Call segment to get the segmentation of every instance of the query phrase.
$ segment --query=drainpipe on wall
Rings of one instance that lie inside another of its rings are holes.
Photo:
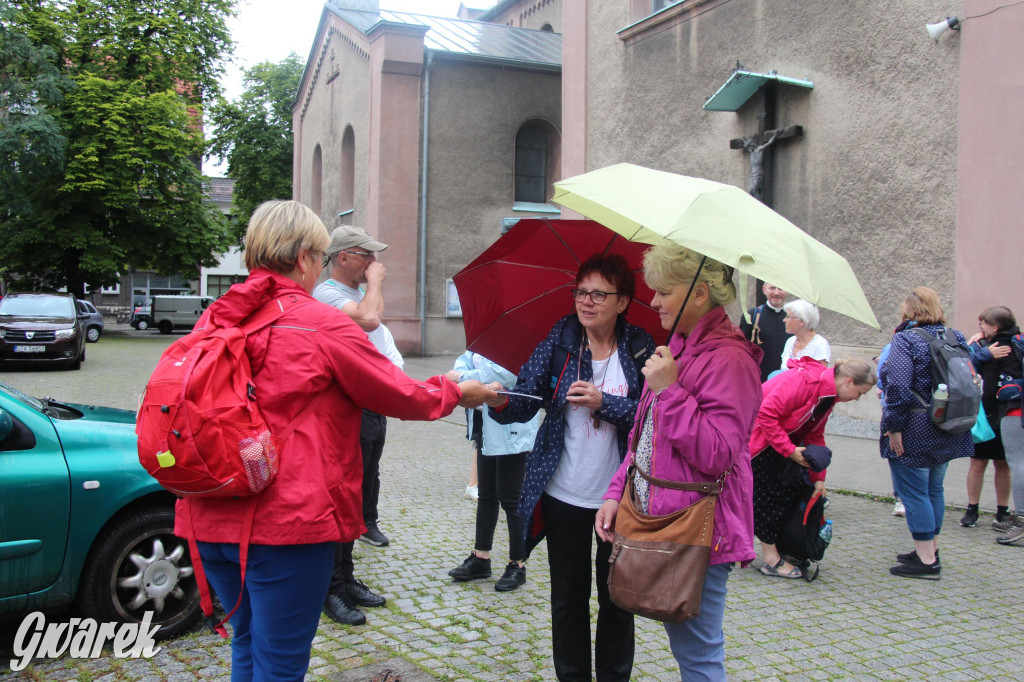
[[[421,215],[419,255],[419,287],[420,291],[419,306],[419,312],[421,319],[421,354],[426,356],[426,329],[427,297],[426,284],[427,280],[426,271],[427,261],[426,257],[427,239],[427,204],[429,133],[429,113],[430,71],[433,55],[433,51],[428,51],[424,75],[423,132],[420,211]]]

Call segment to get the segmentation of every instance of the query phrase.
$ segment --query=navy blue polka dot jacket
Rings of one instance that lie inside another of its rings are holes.
[[[543,402],[511,395],[507,405],[500,411],[490,408],[490,415],[498,422],[504,424],[529,421],[543,405],[547,411],[527,461],[527,467],[517,513],[526,520],[527,555],[543,536],[543,530],[535,514],[541,496],[559,463],[564,443],[564,409],[569,386],[575,381],[578,369],[580,380],[593,381],[590,349],[585,349],[580,357],[582,327],[576,315],[569,315],[559,320],[521,368],[515,391],[541,397]],[[617,355],[628,385],[627,396],[604,395],[602,406],[595,416],[616,428],[620,460],[626,455],[628,437],[644,382],[630,353],[631,340],[639,334],[645,341],[645,351],[639,361],[640,367],[654,351],[655,342],[645,330],[627,323],[620,317],[616,324]],[[559,382],[555,396],[550,364],[557,345],[569,354],[564,379]],[[564,346],[562,331],[566,324],[568,328]]]

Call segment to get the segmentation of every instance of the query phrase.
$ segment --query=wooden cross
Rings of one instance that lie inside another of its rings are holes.
[[[768,206],[772,206],[772,146],[776,142],[803,136],[803,127],[794,125],[782,128],[775,128],[775,112],[776,108],[774,84],[770,82],[761,87],[761,111],[758,115],[758,133],[754,135],[730,140],[730,149],[744,149],[751,154],[751,173],[748,191]]]
[[[748,192],[768,206],[772,207],[772,147],[777,142],[799,137],[803,135],[803,127],[797,125],[780,128],[775,128],[775,118],[776,104],[774,84],[770,82],[760,88],[761,100],[761,111],[758,115],[758,133],[754,135],[730,140],[730,149],[743,149],[750,153],[751,169]],[[761,280],[758,280],[754,290],[757,305],[765,303]]]

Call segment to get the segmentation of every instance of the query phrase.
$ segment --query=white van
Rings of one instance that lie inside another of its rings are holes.
[[[158,328],[162,334],[169,334],[176,329],[186,329],[191,330],[207,307],[213,302],[214,298],[195,296],[153,296],[151,300],[151,310],[152,324]]]

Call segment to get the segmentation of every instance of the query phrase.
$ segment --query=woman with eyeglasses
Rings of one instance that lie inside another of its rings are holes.
[[[359,438],[362,408],[404,419],[433,420],[450,414],[456,406],[475,407],[499,396],[476,380],[455,383],[441,376],[422,381],[408,377],[374,347],[363,330],[341,311],[316,302],[311,295],[331,239],[317,214],[297,201],[264,202],[251,215],[245,239],[245,263],[251,273],[245,282],[233,286],[207,309],[192,333],[234,327],[267,308],[284,310],[276,322],[246,336],[245,343],[261,412],[272,433],[287,435],[280,446],[278,474],[256,498],[218,497],[185,497],[176,504],[175,533],[182,537],[195,536],[205,575],[228,611],[232,609],[231,674],[234,680],[302,681],[307,673],[311,647],[331,579],[336,543],[354,541],[365,529],[361,507],[362,467]],[[247,559],[239,544],[249,541]]]
[[[826,339],[816,331],[820,316],[817,307],[808,301],[800,299],[784,304],[784,310],[786,314],[784,321],[786,332],[792,335],[786,342],[781,358],[781,370],[789,368],[789,361],[805,357],[812,357],[827,367],[831,359],[831,351],[830,346]]]
[[[546,415],[529,456],[517,514],[527,520],[526,554],[546,535],[551,584],[553,659],[558,680],[591,680],[594,668],[598,681],[629,680],[634,652],[633,615],[612,604],[606,587],[612,543],[598,539],[595,546],[594,519],[608,485],[624,457],[629,433],[643,382],[640,370],[656,346],[649,334],[625,321],[625,314],[635,291],[635,276],[623,256],[597,254],[587,259],[579,268],[574,291],[575,313],[558,320],[521,369],[514,392],[540,397],[541,401],[513,395],[502,405],[489,411],[497,423],[526,422],[544,406]],[[598,609],[595,654],[591,657],[590,599],[595,562],[597,570]]]

